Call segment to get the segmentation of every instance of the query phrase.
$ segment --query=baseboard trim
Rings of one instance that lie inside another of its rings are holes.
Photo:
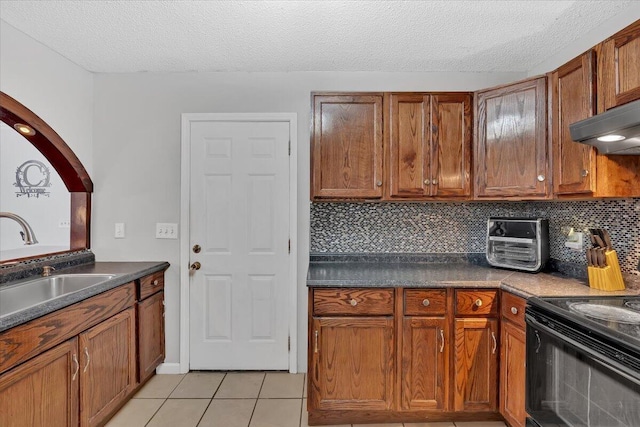
[[[156,373],[159,374],[181,374],[180,365],[179,363],[163,363],[156,368]]]

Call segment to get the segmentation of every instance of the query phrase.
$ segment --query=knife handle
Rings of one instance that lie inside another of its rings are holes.
[[[608,250],[613,250],[612,243],[610,235],[607,230],[603,229],[601,229],[603,238],[605,243]]]

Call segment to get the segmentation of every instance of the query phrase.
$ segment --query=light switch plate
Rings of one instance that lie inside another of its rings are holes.
[[[114,237],[120,239],[125,238],[125,224],[123,223],[115,223],[115,228]]]
[[[156,223],[156,239],[178,239],[178,225],[175,223]]]

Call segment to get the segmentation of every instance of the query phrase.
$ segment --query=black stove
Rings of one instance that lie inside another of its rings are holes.
[[[530,306],[539,308],[549,313],[553,317],[559,317],[565,319],[582,328],[589,334],[602,336],[606,339],[640,353],[640,296],[605,296],[603,297],[578,297],[556,298],[532,298],[528,300]]]

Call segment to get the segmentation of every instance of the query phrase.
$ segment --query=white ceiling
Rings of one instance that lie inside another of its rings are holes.
[[[0,18],[86,69],[95,72],[260,71],[408,71],[525,72],[607,19],[625,10],[634,1],[294,1],[97,1],[22,1],[0,0]]]

